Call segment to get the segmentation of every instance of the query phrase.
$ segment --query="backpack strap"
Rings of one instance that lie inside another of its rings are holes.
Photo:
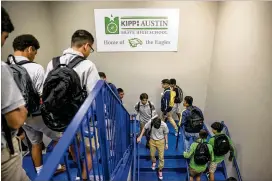
[[[154,120],[151,120],[151,126],[150,133],[151,133],[153,125],[154,125]]]
[[[13,145],[11,131],[7,124],[7,120],[6,120],[4,115],[2,113],[1,118],[2,116],[2,122],[1,120],[2,125],[2,129],[5,135],[6,140],[7,144],[8,147],[11,155],[13,155],[15,152]]]
[[[76,56],[68,65],[69,68],[73,68],[79,63],[84,60],[86,60],[84,58],[80,56]]]
[[[19,62],[14,62],[18,65],[22,65],[30,63],[34,63],[36,62],[32,62],[28,60],[24,60]]]
[[[140,102],[139,100],[137,107],[138,113],[140,109]]]
[[[152,117],[152,105],[150,101],[148,101],[150,107],[151,115],[151,119]]]
[[[54,69],[60,65],[60,55],[59,57],[55,57],[52,59],[53,69]]]
[[[10,60],[12,59],[15,63],[16,63],[14,55],[10,54],[11,55],[8,55],[6,64],[7,63],[9,65],[11,65],[12,64]]]
[[[12,59],[14,63],[21,66],[28,63],[36,63],[28,60],[23,60],[19,62],[17,62],[14,55],[10,54],[7,59],[7,62],[5,62],[9,65],[13,64],[12,63],[10,60]]]

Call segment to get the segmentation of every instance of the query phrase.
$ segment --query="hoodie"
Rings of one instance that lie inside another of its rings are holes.
[[[85,84],[88,92],[89,93],[94,88],[96,84],[100,79],[97,69],[95,65],[92,61],[86,59],[73,68],[77,73],[79,76],[81,83],[82,88]],[[64,50],[63,54],[60,58],[60,63],[63,64],[67,64],[72,61],[74,57],[78,56],[82,56],[83,58],[83,54],[79,52],[72,49],[73,48],[69,48],[65,50]],[[47,77],[49,72],[53,70],[53,68],[52,59],[48,64],[46,71],[44,81]]]

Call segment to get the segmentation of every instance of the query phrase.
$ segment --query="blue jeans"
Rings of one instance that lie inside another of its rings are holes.
[[[187,152],[189,152],[191,144],[192,144],[192,142],[196,141],[199,136],[199,133],[189,133],[185,131],[184,130],[185,136],[185,146],[184,150]],[[191,139],[193,140],[190,140]]]

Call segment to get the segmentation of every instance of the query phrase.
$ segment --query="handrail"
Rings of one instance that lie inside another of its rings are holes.
[[[236,170],[236,171],[238,178],[239,181],[242,181],[242,179],[239,168],[236,158],[234,156],[233,160],[233,164]],[[226,135],[230,137],[229,131],[227,126],[225,125],[224,121],[221,121],[221,123],[224,127],[225,129]]]
[[[64,133],[62,137],[59,141],[58,143],[53,150],[50,157],[48,158],[47,162],[51,163],[49,164],[44,164],[43,170],[38,177],[37,176],[35,180],[37,181],[41,181],[41,178],[45,178],[48,177],[48,181],[50,178],[54,173],[61,159],[62,158],[57,155],[64,155],[64,154],[70,145],[73,139],[76,135],[81,123],[82,119],[82,114],[85,114],[88,110],[92,102],[94,101],[100,90],[103,87],[104,83],[103,81],[98,81],[96,85],[85,101],[83,105],[82,105],[77,113]]]
[[[90,145],[92,137],[99,142],[100,142],[100,148],[98,148],[96,141],[94,141],[97,152],[97,157],[101,152],[103,180],[109,180],[115,177],[116,170],[123,161],[127,159],[131,149],[131,140],[125,135],[129,134],[130,129],[127,121],[129,118],[129,114],[118,98],[105,81],[99,80],[93,90],[89,94],[89,95],[63,134],[61,138],[44,165],[42,171],[35,179],[35,181],[50,180],[54,173],[60,161],[63,157],[67,158],[67,154],[66,152],[73,142],[75,148],[79,173],[81,173],[81,167],[79,161],[81,158],[80,154],[85,157],[85,165],[87,169],[86,148],[83,139],[84,137],[89,138]],[[76,137],[81,135],[80,143],[83,148],[82,153],[76,147],[77,144]],[[112,126],[106,127],[106,124],[111,121],[113,124],[117,123],[118,127]],[[85,134],[84,127],[86,121],[87,123],[88,133]],[[71,175],[68,167],[67,175],[69,180],[71,180]],[[120,132],[120,125],[125,126],[125,130]],[[111,145],[108,136],[106,135],[111,134],[112,138]],[[100,132],[98,138],[96,135],[96,127]],[[114,151],[114,158],[112,160],[111,151]],[[94,162],[92,149],[90,149],[92,158]],[[91,132],[90,127],[90,123],[94,131]],[[67,159],[64,160],[67,166]],[[98,125],[94,125],[96,121]],[[99,175],[99,167],[97,167]],[[96,177],[94,171],[94,178]],[[87,176],[89,180],[89,175],[87,175]],[[119,140],[121,137],[122,141]],[[109,112],[109,116],[107,116]]]
[[[187,180],[189,181],[190,180],[189,169],[188,159],[186,159],[186,164],[187,176]],[[182,130],[183,138],[184,148],[186,148],[185,143],[185,138],[184,127]]]
[[[133,117],[132,122],[133,120],[133,137],[132,135],[133,143],[133,181],[136,181],[136,162],[137,164],[136,159],[137,155],[136,154],[136,149],[137,145],[136,140],[136,120],[135,116],[131,116]]]
[[[133,145],[134,149],[133,150],[133,165],[132,169],[133,167],[132,174],[132,181],[137,181],[135,180],[139,181],[139,175],[140,177],[139,172],[140,170],[139,165],[140,167],[139,162],[139,157],[140,159],[139,152],[139,144],[137,143],[137,139],[138,133],[136,132],[137,126],[136,114],[132,114],[131,117],[133,118],[130,120],[134,122],[132,123],[133,129],[133,135],[132,133]],[[137,180],[136,177],[136,173],[137,175]]]

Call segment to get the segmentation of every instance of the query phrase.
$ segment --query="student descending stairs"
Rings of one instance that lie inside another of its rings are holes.
[[[176,150],[176,142],[177,138],[175,135],[175,131],[168,121],[167,124],[169,129],[168,142],[169,148],[165,151],[164,162],[163,176],[163,180],[180,181],[185,181],[189,180],[189,173],[188,175],[189,166],[188,168],[189,161],[183,157],[184,146],[183,132],[181,128],[181,133],[179,136],[178,146]],[[159,181],[157,171],[153,171],[151,168],[150,152],[145,148],[146,141],[144,136],[138,146],[139,168],[139,179],[136,173],[136,181],[144,181],[146,180],[151,181]],[[215,174],[215,179],[218,181],[222,181],[226,180],[227,176],[226,171],[223,165],[224,164],[220,164]],[[201,180],[205,181],[208,180],[206,175],[202,174]],[[138,171],[138,165],[136,169]],[[158,166],[158,159],[157,164]]]

